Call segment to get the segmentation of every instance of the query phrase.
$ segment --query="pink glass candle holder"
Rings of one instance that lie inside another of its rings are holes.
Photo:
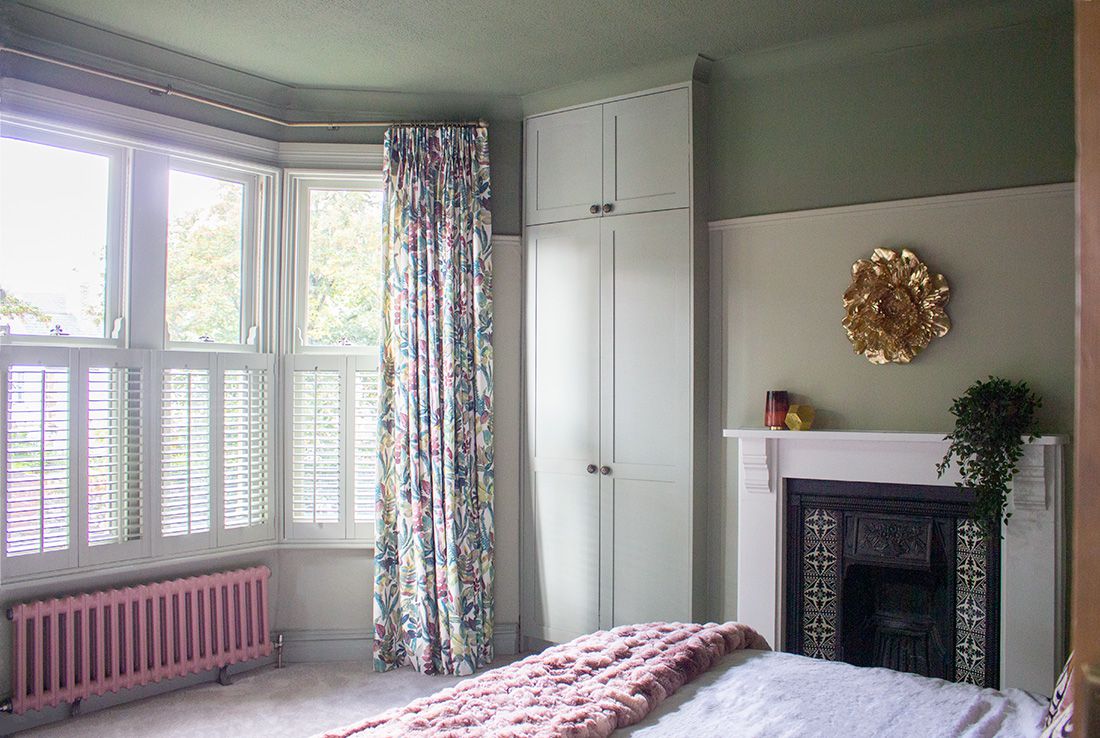
[[[771,390],[766,393],[766,398],[764,418],[764,424],[766,428],[773,430],[786,430],[785,418],[789,409],[789,399],[787,391],[777,390]]]

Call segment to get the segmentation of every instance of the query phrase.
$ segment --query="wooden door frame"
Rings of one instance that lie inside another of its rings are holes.
[[[1078,667],[1075,686],[1075,734],[1100,738],[1100,547],[1096,542],[1100,531],[1100,435],[1100,0],[1075,0],[1075,16],[1077,175],[1078,248],[1077,280],[1078,292],[1076,377],[1075,450],[1075,481],[1071,639]]]

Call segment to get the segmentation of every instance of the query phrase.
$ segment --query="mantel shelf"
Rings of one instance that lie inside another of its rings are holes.
[[[780,439],[787,441],[800,441],[804,440],[823,441],[871,442],[910,443],[945,443],[945,433],[910,432],[898,431],[848,431],[826,430],[794,431],[757,428],[728,428],[723,430],[723,436],[727,438]],[[1069,444],[1069,437],[1065,435],[1043,435],[1030,442],[1035,445],[1050,446],[1060,446]]]

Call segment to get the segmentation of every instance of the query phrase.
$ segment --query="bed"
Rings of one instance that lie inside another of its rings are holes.
[[[864,668],[789,654],[755,650],[741,650],[725,656],[716,666],[669,697],[638,724],[615,731],[614,737],[653,738],[660,736],[757,736],[802,738],[843,736],[850,738],[881,736],[924,738],[959,736],[978,738],[995,736],[1037,738],[1046,715],[1047,700],[1014,689],[999,691],[877,668]]]
[[[754,630],[736,623],[714,624],[651,623],[598,632],[543,651],[380,715],[325,733],[326,738],[367,738],[429,736],[460,738],[477,736],[539,738],[569,736],[574,738],[688,736],[692,738],[754,736],[782,737],[937,736],[1037,738],[1047,714],[1047,700],[1019,690],[992,690],[878,668],[863,668],[772,651]]]

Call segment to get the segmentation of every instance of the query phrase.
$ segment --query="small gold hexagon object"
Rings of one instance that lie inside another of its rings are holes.
[[[789,407],[788,412],[785,418],[785,423],[790,430],[797,431],[803,431],[810,430],[813,424],[815,416],[815,410],[813,406],[806,404],[794,404]]]

